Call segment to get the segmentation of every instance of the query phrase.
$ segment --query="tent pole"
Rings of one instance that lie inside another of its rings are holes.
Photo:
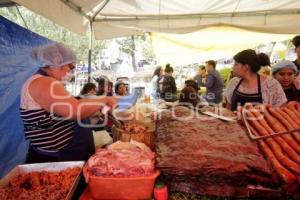
[[[23,22],[26,28],[29,29],[27,24],[20,11],[17,5],[15,5],[15,7]]]
[[[187,14],[175,15],[177,14],[169,15],[133,15],[135,16],[130,15],[122,14],[122,16],[120,17],[116,15],[110,15],[100,16],[96,19],[93,21],[100,22],[107,22],[122,21],[126,21],[147,20],[162,20],[183,19],[193,19],[197,18],[197,19],[201,18],[205,19],[206,18],[210,19],[211,18],[232,17],[247,17],[266,16],[287,15],[299,15],[300,11],[299,9],[288,9],[286,10],[276,10],[270,11],[272,10],[260,11],[247,12],[229,13],[203,13]]]
[[[92,49],[92,38],[93,34],[91,33],[93,33],[92,28],[92,21],[89,21],[89,44],[88,59],[88,82],[91,82],[91,65]]]
[[[93,22],[94,20],[98,14],[102,11],[109,2],[111,0],[105,0],[99,8],[93,15],[91,19],[92,19]]]
[[[104,8],[108,3],[111,0],[105,0],[98,10],[94,13],[93,17],[89,20],[89,43],[88,60],[88,82],[91,82],[91,64],[92,48],[93,31],[93,29],[92,24],[95,18]]]

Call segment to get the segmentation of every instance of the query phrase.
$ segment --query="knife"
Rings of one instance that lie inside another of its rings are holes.
[[[108,116],[108,119],[112,120],[112,122],[117,126],[115,127],[122,128],[124,126],[124,122],[119,120],[115,117],[114,116],[110,111],[109,113],[110,108],[108,106],[104,106],[102,109],[101,113],[102,111],[102,115],[103,114]]]
[[[224,121],[231,122],[235,122],[238,121],[232,118],[220,115],[218,115],[212,112],[208,111],[201,111],[200,113],[213,117]]]

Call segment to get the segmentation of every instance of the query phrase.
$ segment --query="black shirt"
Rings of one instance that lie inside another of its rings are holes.
[[[297,66],[298,72],[300,69],[300,64],[297,63],[297,59],[294,61],[292,62]]]
[[[300,102],[300,90],[297,90],[295,86],[293,84],[292,87],[288,89],[284,90],[285,93],[288,100],[289,101],[296,101]]]

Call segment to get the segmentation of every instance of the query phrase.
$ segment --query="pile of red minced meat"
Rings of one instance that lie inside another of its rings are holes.
[[[155,159],[155,155],[146,145],[134,141],[129,143],[127,142],[122,142],[118,141],[106,149],[98,149],[94,155],[87,161],[85,175],[87,181],[89,176],[114,177],[146,176],[151,175],[155,172],[155,165],[154,161]]]

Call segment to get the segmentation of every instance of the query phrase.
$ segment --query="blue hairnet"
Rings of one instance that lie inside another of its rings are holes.
[[[76,63],[76,56],[74,52],[63,44],[61,43],[53,43],[48,45],[37,47],[39,48],[34,49],[33,54],[32,56],[36,59],[44,64],[44,66],[55,67],[59,67],[67,64]]]
[[[28,30],[12,22],[1,16],[0,17],[0,103],[0,178],[10,171],[14,167],[18,164],[21,164],[25,162],[28,149],[28,142],[25,140],[24,129],[20,115],[20,95],[21,89],[25,81],[31,76],[38,71],[40,67],[44,67],[43,63],[32,57],[32,50],[37,48],[39,46],[43,46],[54,42]]]
[[[292,68],[290,69],[294,70],[295,73],[297,73],[297,70],[298,72],[296,65],[291,61],[287,60],[283,60],[281,61],[280,61],[273,66],[272,69],[272,74],[274,74],[283,68],[287,67],[288,68]]]

